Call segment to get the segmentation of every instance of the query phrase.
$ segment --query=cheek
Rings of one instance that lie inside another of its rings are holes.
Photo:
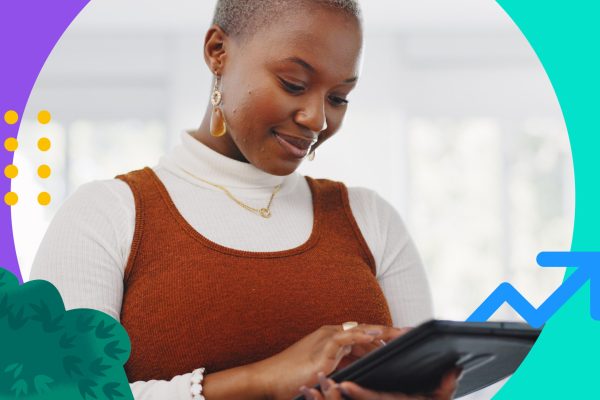
[[[264,132],[270,128],[283,122],[290,119],[293,113],[293,106],[288,97],[276,88],[269,88],[253,86],[245,89],[242,93],[238,93],[235,99],[230,102],[224,110],[231,120],[230,125],[237,135],[249,136],[256,132]]]

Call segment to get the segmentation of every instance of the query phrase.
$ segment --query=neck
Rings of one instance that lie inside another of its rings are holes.
[[[215,183],[234,190],[236,194],[255,195],[262,198],[266,195],[270,195],[276,185],[281,184],[285,181],[284,190],[290,190],[301,175],[293,174],[284,177],[270,174],[257,168],[250,163],[241,162],[222,155],[193,137],[190,132],[181,132],[181,144],[175,147],[161,159],[160,165],[186,180],[196,184],[205,178],[208,182]],[[213,186],[205,185],[203,181],[201,186]]]

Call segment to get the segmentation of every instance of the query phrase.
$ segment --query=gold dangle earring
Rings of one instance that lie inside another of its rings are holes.
[[[213,92],[211,98],[211,102],[213,106],[210,125],[210,134],[215,137],[220,137],[226,134],[227,128],[223,111],[221,107],[222,101],[222,94],[219,86],[221,80],[220,76],[216,76]]]

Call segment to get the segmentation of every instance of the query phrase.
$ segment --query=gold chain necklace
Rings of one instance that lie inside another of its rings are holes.
[[[270,209],[273,199],[280,189],[282,185],[280,184],[275,187],[272,193],[269,201],[267,207],[258,209],[247,205],[242,202],[235,197],[228,189],[220,185],[211,182],[196,176],[186,170],[182,170],[189,175],[205,183],[217,188],[221,190],[232,200],[240,206],[245,209],[264,218],[271,218],[271,213]]]

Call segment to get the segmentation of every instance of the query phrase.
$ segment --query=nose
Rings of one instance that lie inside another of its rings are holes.
[[[295,122],[303,126],[312,132],[317,134],[327,129],[327,123],[325,111],[325,103],[323,99],[318,96],[314,96],[310,99],[307,99],[304,107],[297,112],[295,116]]]

